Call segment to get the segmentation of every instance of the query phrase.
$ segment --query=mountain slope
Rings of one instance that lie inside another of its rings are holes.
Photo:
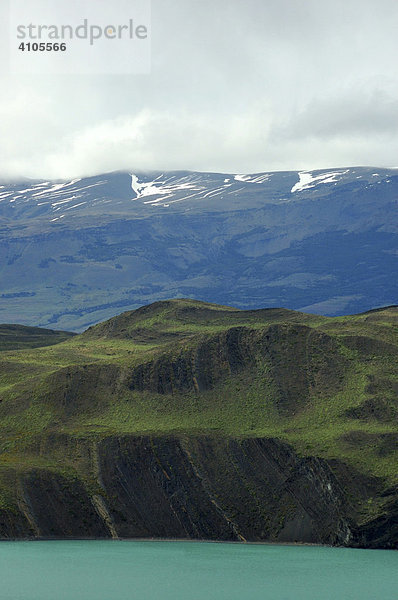
[[[53,345],[62,342],[75,335],[74,333],[24,326],[14,324],[10,325],[0,324],[0,351],[33,348]]]
[[[300,541],[372,547],[396,547],[398,543],[396,520],[398,512],[397,475],[398,441],[397,306],[348,317],[328,318],[281,309],[246,311],[189,300],[173,300],[157,303],[120,315],[56,346],[1,352],[0,407],[0,537],[177,537],[242,540]]]
[[[250,175],[181,172],[128,174],[114,173],[68,182],[2,182],[0,186],[0,317],[2,321],[80,331],[120,310],[132,309],[156,300],[189,296],[248,309],[264,306],[280,306],[328,315],[353,313],[396,302],[398,173],[395,169],[345,168],[331,171],[266,173]]]

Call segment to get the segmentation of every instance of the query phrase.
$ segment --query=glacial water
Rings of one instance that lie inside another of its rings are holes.
[[[0,542],[0,600],[250,600],[398,600],[398,552],[361,550],[308,546],[245,545],[217,543],[129,541],[53,541],[47,542]]]

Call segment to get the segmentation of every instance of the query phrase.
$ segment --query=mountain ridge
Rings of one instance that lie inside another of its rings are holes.
[[[67,182],[0,183],[0,259],[3,266],[0,275],[0,321],[79,331],[110,316],[118,309],[133,309],[157,300],[187,296],[246,309],[268,306],[282,306],[316,314],[343,315],[395,303],[397,295],[396,273],[398,170],[367,168],[344,168],[305,172],[280,172],[245,175],[187,172],[153,172],[136,175],[135,192],[130,173],[119,172]]]

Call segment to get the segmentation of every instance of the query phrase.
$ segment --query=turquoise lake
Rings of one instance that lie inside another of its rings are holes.
[[[0,542],[0,600],[229,600],[398,600],[398,552],[361,550],[308,546],[245,545],[217,543],[129,541],[52,541],[48,542]]]

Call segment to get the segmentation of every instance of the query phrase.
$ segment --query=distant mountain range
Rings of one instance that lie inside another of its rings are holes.
[[[251,174],[222,174],[189,172],[113,173],[65,182],[32,181],[0,182],[0,321],[78,331],[125,310],[166,298],[189,297],[248,309],[278,306],[329,315],[355,313],[397,302],[398,206],[398,170],[360,167],[306,172],[282,172]]]

